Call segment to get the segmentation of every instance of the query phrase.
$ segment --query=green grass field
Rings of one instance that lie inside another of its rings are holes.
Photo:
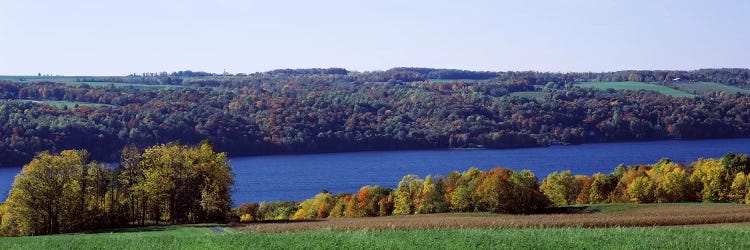
[[[655,91],[662,94],[671,96],[676,97],[693,97],[694,95],[678,90],[674,89],[664,86],[648,83],[638,82],[587,82],[581,83],[574,84],[579,87],[590,88],[595,88],[604,90],[608,89],[621,90],[644,90]]]
[[[734,93],[740,92],[738,93],[750,94],[750,90],[746,89],[743,89],[732,86],[715,83],[709,82],[680,82],[674,84],[681,90],[690,92],[694,91],[698,93],[717,92]]]
[[[525,91],[523,92],[514,92],[509,95],[511,96],[515,96],[519,97],[532,98],[539,100],[543,100],[546,98],[546,94],[542,92],[538,91]]]
[[[0,238],[0,249],[434,249],[598,249],[750,249],[750,226],[748,222],[678,226],[588,228],[584,226],[562,227],[543,227],[539,226],[500,228],[472,224],[471,218],[486,220],[498,219],[502,221],[516,219],[536,221],[563,219],[586,220],[587,214],[617,217],[631,215],[638,215],[646,217],[690,216],[684,213],[702,214],[707,220],[725,214],[744,214],[750,206],[724,203],[691,203],[687,204],[608,204],[566,207],[566,209],[581,208],[585,210],[572,214],[504,215],[485,213],[471,213],[381,217],[369,218],[350,218],[357,221],[355,230],[339,230],[328,227],[323,221],[289,222],[285,224],[311,225],[316,229],[297,232],[282,231],[269,233],[247,230],[248,226],[274,225],[279,223],[254,223],[232,227],[225,225],[158,226],[87,233],[40,236]],[[452,220],[453,228],[434,228],[426,223],[447,217],[463,216],[467,219]],[[373,228],[384,219],[393,222],[405,220],[416,228],[387,227],[378,229]]]
[[[107,87],[111,86],[118,87],[125,87],[148,88],[158,88],[179,87],[183,87],[185,86],[173,85],[155,85],[147,84],[125,83],[103,82],[78,82],[78,76],[10,76],[0,76],[0,80],[12,81],[26,83],[46,81],[53,82],[63,83],[73,85],[81,85],[85,84],[92,87]]]
[[[142,231],[125,230],[99,233],[7,238],[0,239],[0,249],[434,249],[567,249],[571,248],[606,249],[750,249],[750,227],[738,225],[726,226],[619,228],[600,228],[596,229],[580,228],[528,229],[433,229],[340,231],[326,230],[290,233],[252,233],[236,231],[230,228],[219,228],[222,234],[205,227],[174,226],[170,227],[147,228]]]

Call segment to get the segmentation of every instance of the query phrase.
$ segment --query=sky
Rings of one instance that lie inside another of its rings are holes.
[[[134,73],[188,70],[213,72],[248,73],[284,68],[316,68],[339,67],[360,71],[382,70],[404,66],[496,71],[526,70],[560,72],[592,72],[640,69],[688,70],[701,68],[750,67],[750,1],[740,0],[695,1],[691,0],[639,0],[501,1],[464,0],[460,1],[394,0],[361,1],[351,0],[279,0],[253,1],[134,0],[124,1],[102,0],[0,0],[0,75],[124,75]]]

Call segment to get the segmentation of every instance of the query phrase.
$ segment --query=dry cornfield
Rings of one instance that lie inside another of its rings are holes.
[[[617,204],[615,205],[601,205],[585,207],[577,207],[554,213],[526,215],[514,215],[479,213],[456,213],[396,216],[355,218],[343,218],[297,221],[283,221],[236,224],[235,227],[241,230],[256,232],[287,232],[317,230],[416,229],[496,228],[545,228],[568,227],[596,228],[605,227],[637,227],[660,226],[695,225],[730,223],[745,223],[750,222],[750,205],[722,204],[648,204],[644,205],[628,204]]]

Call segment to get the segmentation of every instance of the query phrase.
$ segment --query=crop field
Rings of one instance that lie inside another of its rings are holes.
[[[648,83],[638,82],[587,82],[581,83],[574,84],[579,87],[590,88],[595,88],[603,90],[609,89],[620,90],[645,90],[654,91],[665,95],[669,95],[675,97],[693,97],[694,95],[678,90],[674,89],[664,86]]]
[[[0,239],[0,249],[342,249],[445,249],[558,249],[577,248],[600,249],[746,249],[750,248],[750,205],[711,203],[675,204],[614,204],[565,207],[551,210],[547,214],[525,215],[502,215],[487,213],[461,213],[338,219],[290,222],[274,222],[239,224],[232,227],[225,225],[158,226],[74,234],[4,238]]]
[[[688,225],[750,222],[750,205],[718,204],[622,204],[582,206],[565,208],[545,214],[523,215],[512,215],[485,213],[455,213],[381,217],[367,218],[342,218],[296,222],[251,223],[236,227],[241,230],[256,232],[273,232],[306,231],[323,228],[335,230],[388,229],[450,229],[473,228],[541,228],[578,227],[635,227]]]
[[[26,83],[47,81],[52,82],[63,83],[73,85],[87,85],[93,87],[107,87],[111,86],[116,87],[125,87],[148,88],[155,88],[184,87],[177,85],[159,85],[149,84],[127,83],[105,82],[78,82],[78,76],[10,76],[0,76],[0,80],[12,81]]]
[[[546,98],[546,94],[542,92],[538,91],[524,91],[522,92],[514,92],[509,95],[511,96],[515,96],[520,97],[531,98],[539,100],[543,100]]]
[[[720,92],[731,93],[729,94],[740,92],[738,93],[750,94],[750,90],[746,89],[739,88],[732,86],[715,83],[707,82],[680,82],[675,84],[679,89],[688,92],[706,93],[709,92]]]

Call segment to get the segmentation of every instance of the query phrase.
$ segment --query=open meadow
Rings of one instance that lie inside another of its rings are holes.
[[[627,81],[623,82],[591,82],[577,83],[576,86],[586,88],[594,88],[604,90],[610,89],[619,90],[645,90],[654,91],[662,94],[671,96],[676,97],[693,97],[694,95],[678,90],[674,89],[664,86],[648,83],[640,82],[632,82]]]
[[[674,83],[680,90],[688,92],[694,92],[700,94],[711,92],[724,92],[730,94],[739,93],[746,94],[750,94],[750,90],[727,85],[709,82],[677,82],[679,83]]]
[[[164,88],[185,87],[178,85],[168,85],[152,84],[130,83],[113,82],[93,81],[79,81],[80,76],[17,76],[1,75],[0,80],[19,82],[23,83],[44,82],[51,82],[62,83],[70,85],[86,85],[92,87],[123,87],[146,88]]]
[[[316,249],[424,249],[428,248],[533,249],[587,248],[668,249],[683,248],[702,249],[746,249],[750,247],[750,223],[750,206],[744,205],[704,203],[688,204],[626,204],[579,206],[567,207],[552,211],[548,214],[526,215],[501,215],[485,213],[436,214],[426,215],[336,219],[313,221],[251,223],[231,226],[225,225],[206,225],[150,227],[75,234],[4,238],[0,242],[0,249],[232,249],[286,249],[293,248]]]

